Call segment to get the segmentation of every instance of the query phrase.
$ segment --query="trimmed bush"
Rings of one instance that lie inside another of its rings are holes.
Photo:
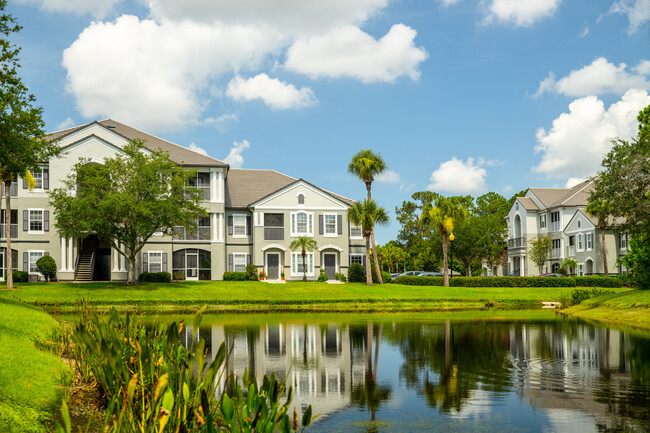
[[[354,262],[350,265],[348,269],[348,282],[366,282],[365,270],[363,266],[359,263]]]
[[[223,280],[226,281],[247,281],[249,277],[248,273],[246,272],[234,272],[230,271],[232,272],[225,272],[223,275]],[[255,279],[256,281],[257,279],[257,275]]]
[[[140,274],[138,278],[138,282],[146,282],[167,283],[171,283],[171,274],[167,272],[162,272],[150,273],[146,272]]]
[[[328,280],[329,279],[325,270],[321,268],[320,271],[319,275],[317,279],[318,282],[327,282]]]
[[[615,288],[619,288],[623,287],[623,282],[619,278],[615,277],[594,276],[584,277],[577,276],[572,278],[576,281],[576,287],[598,287]]]
[[[12,276],[13,274],[13,279],[14,283],[28,282],[28,272],[24,271],[13,271]]]
[[[576,283],[573,278],[533,277],[454,277],[450,279],[450,286],[455,287],[575,287]],[[443,277],[407,276],[396,277],[395,284],[432,286],[443,286]]]
[[[56,277],[57,267],[55,260],[49,255],[44,255],[38,259],[36,263],[38,269],[41,274],[45,277],[46,281],[50,281]]]
[[[398,276],[393,282],[396,284],[408,285],[427,286],[443,286],[443,277],[407,276]]]
[[[347,282],[347,279],[345,275],[341,273],[336,273],[335,276],[337,280],[343,282],[343,283]]]
[[[251,264],[246,266],[247,281],[248,280],[253,281],[257,281],[258,279],[257,268],[255,265]]]

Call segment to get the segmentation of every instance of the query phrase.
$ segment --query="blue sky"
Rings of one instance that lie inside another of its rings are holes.
[[[272,168],[357,200],[365,196],[364,186],[345,171],[353,153],[367,146],[382,155],[390,170],[373,184],[373,196],[391,212],[392,224],[376,232],[380,244],[395,238],[398,230],[394,209],[416,191],[431,190],[445,194],[481,194],[493,190],[506,196],[528,187],[563,187],[594,174],[613,137],[629,138],[636,133],[636,113],[650,102],[650,0],[431,0],[427,1],[351,0],[185,0],[13,0],[7,8],[24,28],[14,41],[22,46],[22,76],[44,110],[48,131],[109,117],[244,168]]]

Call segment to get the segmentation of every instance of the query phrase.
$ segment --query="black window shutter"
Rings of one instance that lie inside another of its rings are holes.
[[[233,270],[233,256],[234,255],[230,254],[228,256],[228,269],[231,273]]]
[[[24,252],[23,255],[23,269],[25,272],[29,272],[29,259],[28,252]]]
[[[228,235],[233,235],[233,216],[231,215],[229,216],[228,217]]]
[[[342,235],[342,215],[337,215],[337,229],[338,235]]]
[[[28,210],[23,210],[23,231],[28,231],[29,227],[29,215]]]
[[[362,263],[365,269],[366,265],[366,256],[364,256],[366,255],[362,256]]]
[[[251,234],[252,219],[251,216],[246,216],[246,233],[249,237]]]
[[[148,272],[148,253],[143,253],[143,272]]]
[[[44,231],[47,232],[49,231],[49,211],[45,210],[47,211],[44,211],[43,224]]]
[[[167,253],[163,253],[162,256],[162,272],[168,272],[168,264]]]
[[[43,178],[43,189],[48,190],[49,190],[49,170],[50,169],[46,168],[42,170]]]
[[[322,235],[324,234],[324,217],[323,215],[319,215],[319,221],[318,219],[319,229],[319,234]]]
[[[247,265],[250,265],[252,262],[252,258],[251,254],[247,254]]]

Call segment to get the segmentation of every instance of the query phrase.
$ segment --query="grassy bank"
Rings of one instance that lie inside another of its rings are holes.
[[[57,409],[64,390],[62,385],[70,380],[71,372],[62,362],[60,358],[47,350],[47,346],[52,344],[53,333],[59,325],[57,321],[38,308],[5,299],[0,299],[0,432],[43,432],[52,430],[51,421],[54,413]]]
[[[583,301],[581,304],[562,310],[563,313],[577,317],[613,323],[627,324],[646,328],[650,328],[650,291],[635,290],[630,292],[621,292],[614,294],[601,296]]]
[[[146,283],[136,286],[128,286],[117,283],[42,283],[20,284],[17,291],[0,291],[0,298],[18,300],[58,312],[75,311],[83,300],[98,308],[115,306],[123,310],[151,311],[162,313],[192,312],[199,306],[207,304],[211,312],[305,311],[340,311],[350,312],[373,311],[420,311],[474,309],[489,307],[506,308],[538,308],[543,301],[558,301],[572,292],[573,288],[486,288],[419,286],[411,286],[392,284],[368,286],[361,283],[333,284],[321,283],[303,283],[271,284],[260,282],[239,282],[208,281],[165,284],[157,283]],[[618,292],[630,289],[611,289]]]

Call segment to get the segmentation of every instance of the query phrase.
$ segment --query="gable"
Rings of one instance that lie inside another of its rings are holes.
[[[589,230],[595,230],[595,225],[591,221],[581,210],[577,210],[569,221],[564,230],[565,233],[570,233]]]
[[[347,210],[348,205],[340,200],[318,188],[311,185],[304,181],[300,180],[283,188],[251,205],[257,210],[272,209],[307,209],[330,210],[339,210],[343,211]],[[299,195],[304,195],[304,204],[299,204]]]
[[[57,143],[61,147],[66,148],[82,142],[87,138],[93,136],[118,148],[123,148],[128,143],[127,139],[96,122],[93,122],[61,137]]]

